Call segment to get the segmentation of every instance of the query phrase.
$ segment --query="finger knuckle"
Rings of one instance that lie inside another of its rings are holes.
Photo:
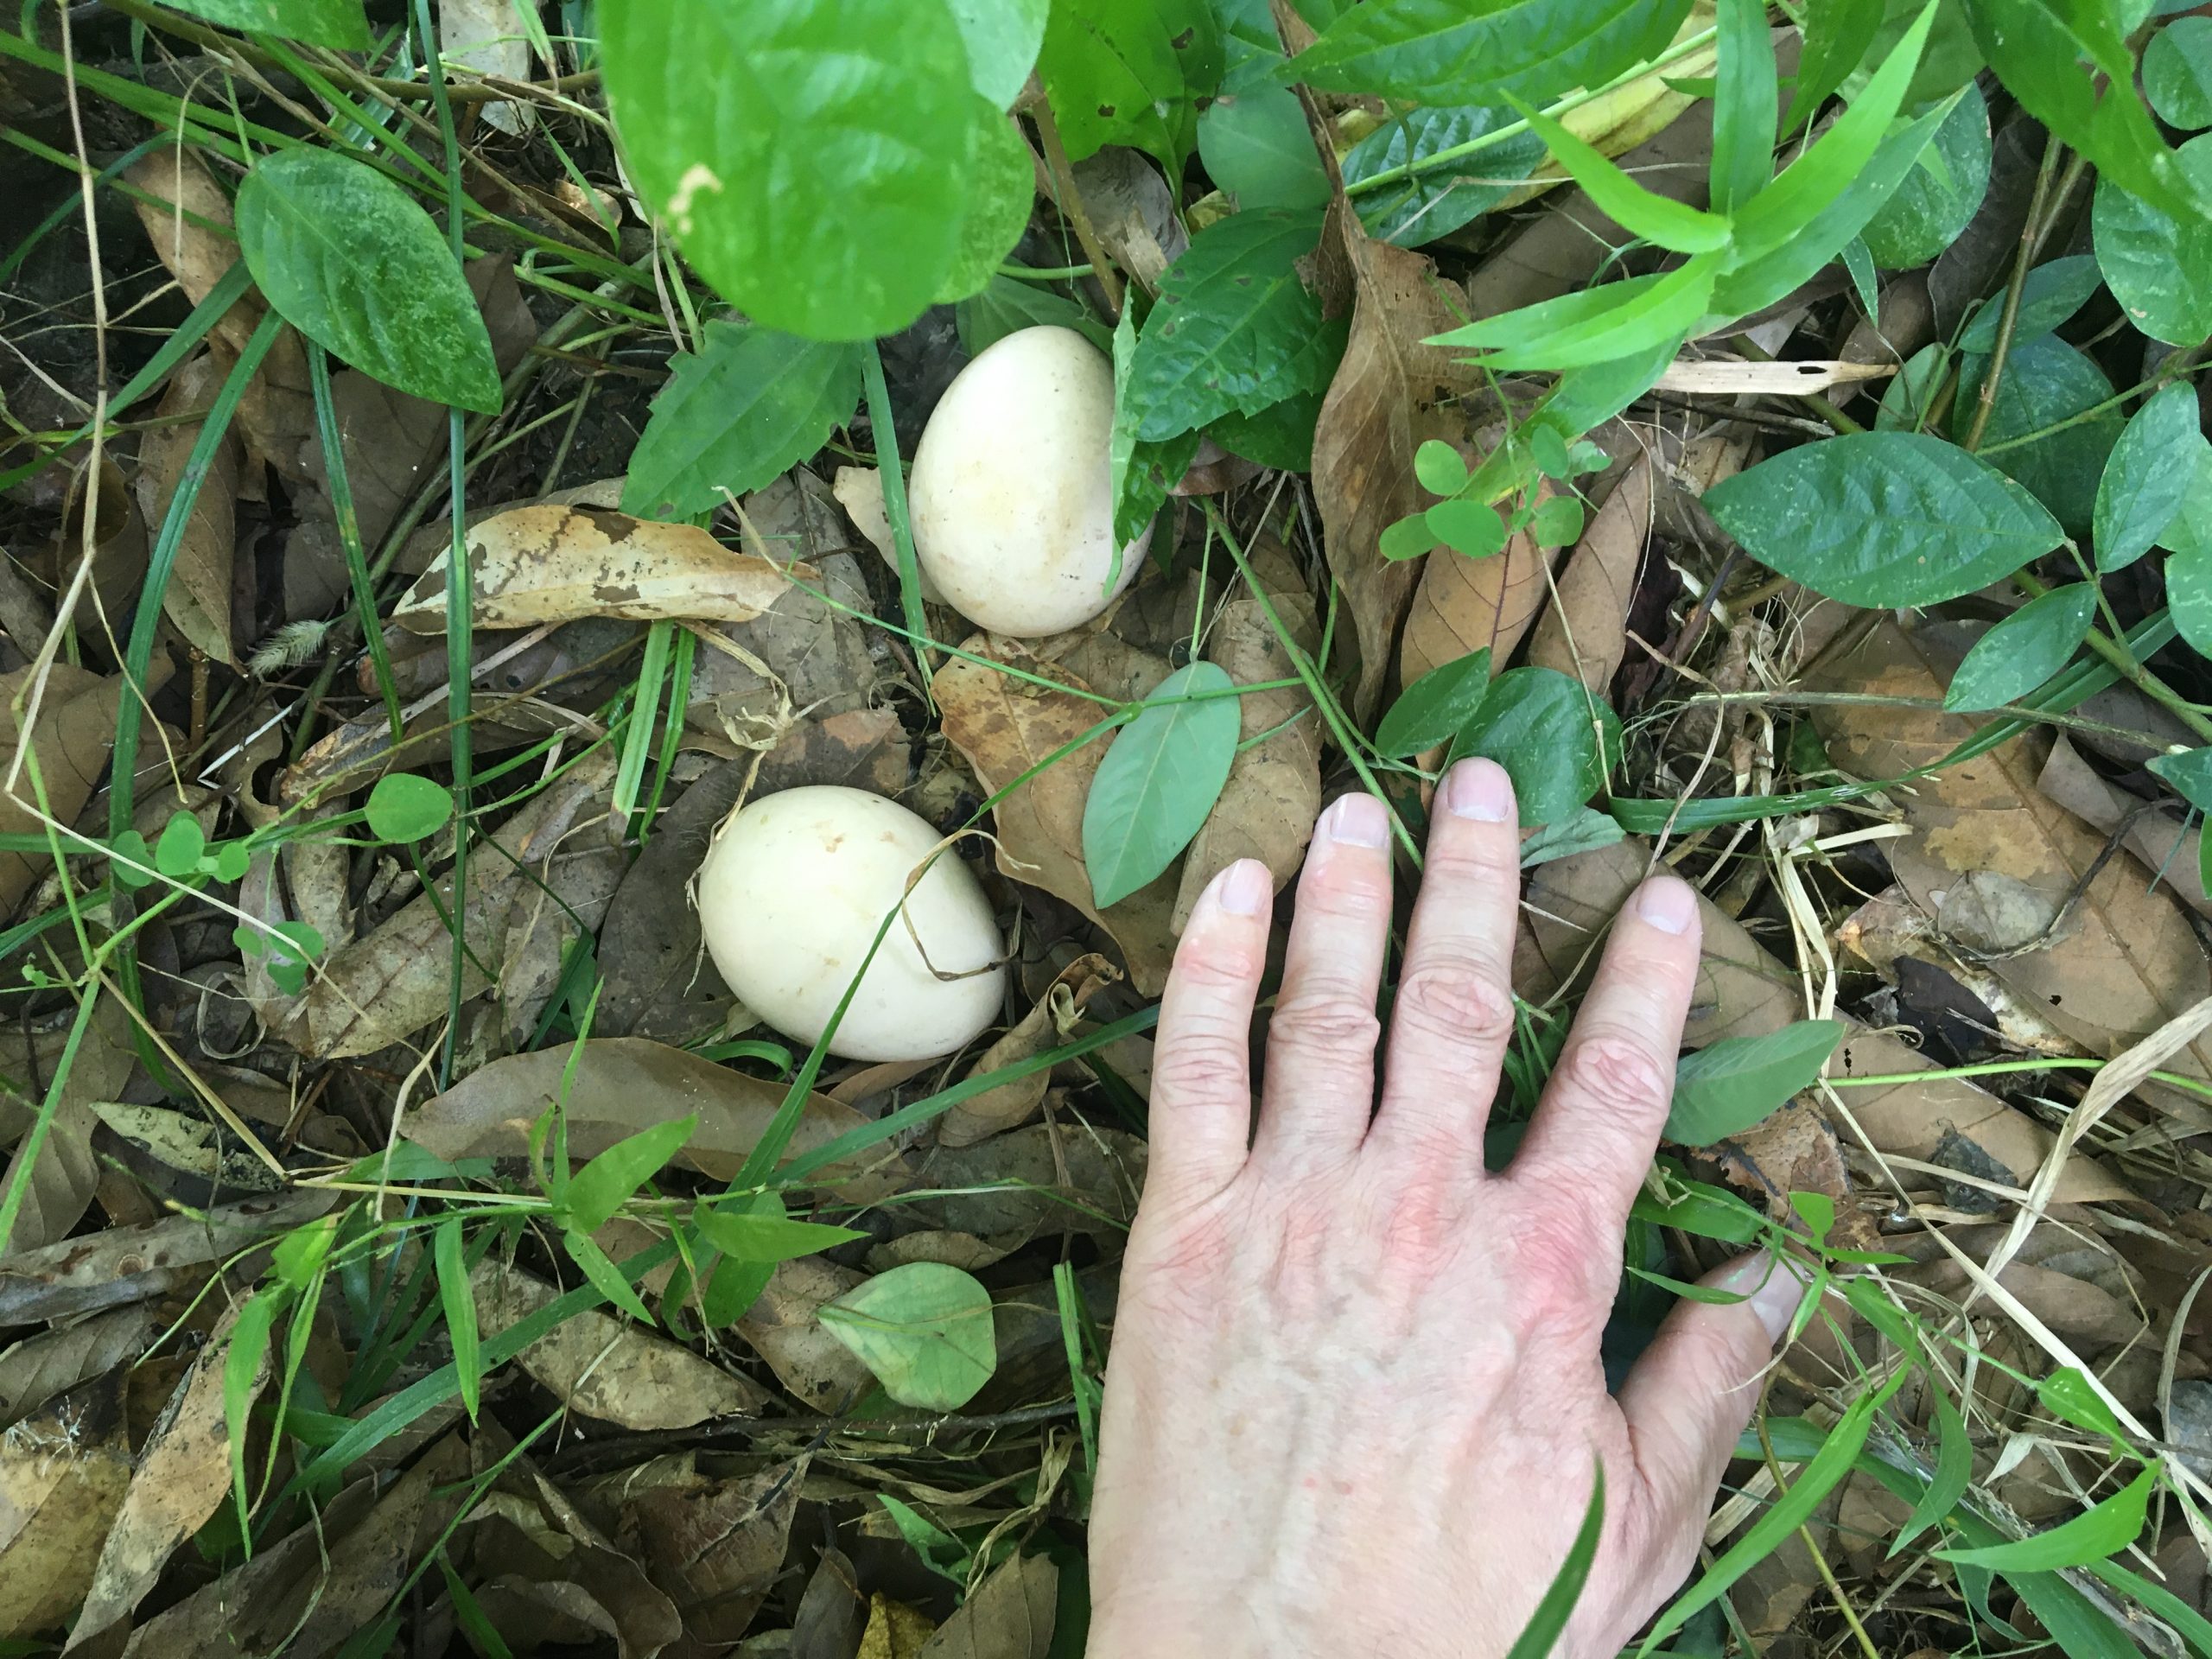
[[[1164,1099],[1203,1100],[1239,1095],[1248,1091],[1244,1032],[1222,1027],[1183,1031],[1173,1042],[1163,1042],[1154,1059],[1153,1090]]]
[[[1515,1028],[1512,995],[1499,976],[1469,957],[1445,957],[1410,966],[1400,982],[1393,1014],[1395,1020],[1449,1045],[1488,1052],[1503,1049]]]
[[[1648,1041],[1622,1032],[1603,1031],[1578,1036],[1563,1059],[1558,1082],[1573,1093],[1580,1106],[1618,1112],[1624,1119],[1641,1123],[1663,1107],[1671,1096],[1673,1069],[1671,1057],[1662,1058]]]
[[[1494,835],[1444,836],[1432,841],[1427,855],[1427,878],[1433,882],[1440,879],[1447,887],[1465,889],[1501,887],[1510,881],[1517,893],[1520,875],[1516,849],[1504,837]]]
[[[1349,994],[1332,991],[1287,997],[1277,1004],[1271,1025],[1272,1039],[1300,1051],[1336,1054],[1371,1053],[1380,1038],[1380,1022],[1372,1006]]]

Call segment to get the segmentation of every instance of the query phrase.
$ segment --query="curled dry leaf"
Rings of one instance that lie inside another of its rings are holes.
[[[970,1070],[969,1076],[982,1076],[1046,1052],[1067,1040],[1072,1025],[1093,995],[1122,976],[1102,955],[1084,955],[1059,972],[1028,1014],[993,1042]],[[965,1147],[1027,1122],[1039,1109],[1050,1084],[1049,1068],[995,1087],[955,1105],[938,1121],[938,1140],[940,1146]]]
[[[149,1308],[134,1306],[118,1308],[26,1338],[0,1353],[0,1428],[37,1409],[53,1399],[133,1360],[144,1352],[164,1327]],[[4,1549],[0,1548],[0,1567],[5,1567]]]
[[[611,1637],[619,1659],[650,1659],[683,1636],[683,1623],[669,1597],[650,1581],[639,1562],[614,1548],[564,1495],[525,1463],[510,1469],[473,1514],[472,1562],[486,1578],[477,1596],[486,1618],[514,1647],[526,1652],[551,1647],[590,1645],[601,1652]]]
[[[90,598],[85,602],[109,619],[127,618],[148,568],[149,541],[146,518],[121,468],[105,455],[96,471],[81,467],[71,473],[60,527],[25,563],[37,582],[57,594],[68,588],[84,556],[88,518],[92,547]],[[95,623],[87,643],[102,661],[111,660]]]
[[[600,508],[531,505],[489,518],[467,532],[476,625],[493,628],[525,627],[591,616],[749,621],[771,607],[791,587],[784,570],[766,558],[729,550],[696,525],[658,523]],[[414,632],[444,632],[446,558],[442,557],[410,588],[393,612],[392,620]],[[791,573],[811,584],[818,576],[803,564]]]
[[[763,1358],[786,1389],[817,1411],[831,1414],[848,1410],[875,1385],[874,1376],[852,1351],[818,1322],[818,1309],[863,1281],[865,1275],[814,1255],[777,1263],[762,1295],[735,1326],[738,1334]]]
[[[1106,928],[1122,950],[1134,984],[1147,997],[1160,994],[1173,953],[1173,869],[1101,913],[1095,906],[1082,852],[1082,825],[1090,785],[1107,747],[1103,732],[1022,783],[995,809],[996,865],[1004,874],[1053,893]],[[1108,710],[1097,702],[1015,679],[993,664],[1016,662],[1019,646],[979,635],[938,671],[932,684],[946,736],[968,760],[985,792],[996,792],[1098,725]],[[1054,676],[1065,683],[1070,677],[1063,668]]]
[[[880,473],[874,467],[846,466],[836,468],[833,486],[835,495],[855,528],[882,558],[887,569],[896,576],[900,566],[894,537],[888,524]],[[917,569],[920,595],[927,604],[944,605],[945,599],[926,571]]]
[[[515,0],[439,0],[439,32],[447,61],[478,73],[512,80],[529,80],[531,71],[531,49],[529,34]],[[536,110],[530,103],[498,99],[482,105],[485,123],[509,135],[526,133],[534,124]]]
[[[1206,884],[1220,871],[1243,857],[1258,858],[1268,868],[1279,892],[1300,868],[1321,804],[1320,718],[1301,687],[1245,695],[1240,701],[1240,747],[1221,794],[1185,854],[1173,923],[1179,934]],[[1267,602],[1243,586],[1235,587],[1211,624],[1205,654],[1241,685],[1296,677],[1291,653],[1268,617],[1268,609],[1309,660],[1320,644],[1315,600],[1287,550],[1269,535],[1255,540],[1249,557]]]
[[[120,675],[105,677],[58,661],[49,665],[41,696],[29,667],[0,677],[0,779],[13,768],[23,738],[21,709],[38,696],[37,719],[29,734],[29,752],[11,785],[0,786],[0,834],[35,834],[41,825],[35,808],[41,793],[53,818],[71,825],[107,770],[113,743],[116,716],[126,682]],[[52,864],[47,855],[0,852],[0,914],[11,912]],[[149,694],[168,677],[166,661],[159,661],[148,689]],[[35,789],[29,772],[34,759],[39,769],[39,787]]]
[[[92,1144],[99,1121],[93,1104],[119,1093],[136,1065],[128,1014],[112,997],[102,996],[96,986],[86,993],[99,997],[64,1084],[55,1112],[34,1165],[13,1231],[0,1242],[0,1255],[35,1249],[66,1237],[88,1209],[99,1179],[100,1166]],[[29,1142],[21,1143],[0,1179],[0,1193],[10,1186]],[[48,1069],[35,1074],[49,1080],[54,1074]]]
[[[236,667],[232,636],[232,589],[239,448],[234,435],[226,434],[200,490],[180,543],[170,582],[163,592],[163,612],[188,642],[215,661]],[[155,426],[142,435],[137,488],[143,522],[158,526],[164,522],[191,452],[201,435],[202,421]],[[212,351],[202,351],[179,369],[160,403],[158,414],[164,418],[207,408],[213,403],[227,370]]]
[[[680,1429],[715,1418],[758,1412],[770,1398],[757,1383],[716,1366],[653,1331],[593,1309],[569,1318],[517,1357],[523,1370],[569,1408],[588,1416],[639,1432]],[[480,1332],[487,1339],[548,1305],[558,1294],[553,1287],[488,1255],[471,1276]]]
[[[1174,208],[1173,198],[1156,164],[1137,149],[1109,145],[1072,167],[1073,180],[1096,234],[1116,264],[1129,273],[1147,293],[1156,291],[1160,275],[1188,248],[1190,238]]]
[[[1529,646],[1529,662],[1579,677],[1593,692],[1605,696],[1626,653],[1626,624],[1640,563],[1650,528],[1652,508],[1652,465],[1647,456],[1634,462],[1592,520],[1558,576],[1556,600],[1538,622]]]
[[[57,1630],[92,1586],[94,1565],[130,1481],[131,1452],[125,1430],[123,1376],[118,1371],[57,1393],[32,1414],[0,1432],[0,1637],[26,1639]]]

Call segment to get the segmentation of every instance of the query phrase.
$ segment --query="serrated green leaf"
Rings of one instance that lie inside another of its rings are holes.
[[[453,817],[454,804],[452,791],[418,774],[392,772],[379,778],[371,791],[365,814],[369,829],[382,842],[398,845],[421,842],[439,832]]]
[[[2189,132],[2212,126],[2212,17],[2199,16],[2178,16],[2155,35],[2143,54],[2142,70],[2144,90],[2152,109],[2166,124]]]
[[[1944,696],[1945,709],[1971,713],[2015,702],[2062,670],[2086,637],[2096,612],[2096,594],[2090,583],[2079,582],[2056,588],[2034,599],[1993,627],[1978,640],[1957,668]]]
[[[1981,441],[1986,459],[2040,499],[2070,536],[2085,537],[2090,532],[2099,480],[2126,422],[2116,408],[2082,419],[2114,397],[2112,384],[2094,360],[2054,335],[2014,341]],[[1954,435],[1964,436],[1974,418],[1987,362],[1973,359],[1963,365],[1953,416]]]
[[[1690,0],[1394,0],[1390,4],[1362,4],[1346,10],[1289,65],[1288,74],[1320,91],[1372,93],[1429,104],[1476,103],[1510,93],[1534,102],[1544,102],[1576,87],[1598,85],[1666,48],[1688,12]]]
[[[2099,484],[2094,514],[2094,542],[2097,569],[2109,571],[2127,567],[2158,543],[2183,508],[2211,450],[2200,428],[2196,388],[2188,382],[2177,382],[2155,393],[2132,417],[2110,453]]]
[[[1295,263],[1317,246],[1322,224],[1319,215],[1266,211],[1236,213],[1202,232],[1160,278],[1159,302],[1146,319],[1130,362],[1126,390],[1139,439],[1155,442],[1201,427],[1230,411],[1253,414],[1285,397],[1313,390],[1332,372],[1343,349],[1344,325],[1323,321],[1319,296],[1306,287]]]
[[[692,1221],[702,1236],[727,1258],[737,1262],[773,1263],[817,1253],[868,1236],[866,1233],[846,1228],[795,1220],[779,1215],[756,1213],[734,1205],[700,1205],[695,1208]]]
[[[697,1124],[696,1114],[661,1123],[620,1141],[592,1160],[569,1180],[562,1208],[566,1224],[588,1234],[603,1226],[645,1181],[663,1169],[690,1139]]]
[[[2172,786],[2189,804],[2201,810],[2212,811],[2212,747],[2199,747],[2179,753],[2163,753],[2151,758],[2146,764],[2149,770]]]
[[[413,197],[383,175],[334,150],[302,146],[263,156],[247,175],[236,198],[236,226],[243,257],[262,293],[286,321],[352,366],[409,395],[479,412],[497,413],[504,402],[499,376],[481,312],[443,233]]]
[[[1834,1020],[1806,1020],[1756,1037],[1723,1039],[1681,1058],[1677,1063],[1673,1098],[1664,1137],[1682,1146],[1706,1147],[1738,1134],[1764,1120],[1815,1080],[1843,1036],[1845,1026]]]
[[[855,340],[901,330],[931,303],[954,263],[970,190],[971,126],[979,111],[966,45],[945,0],[626,0],[598,14],[604,74],[631,176],[697,272],[755,322],[812,339]]]
[[[1109,431],[1109,461],[1116,554],[1107,578],[1109,588],[1119,580],[1121,554],[1142,534],[1195,458],[1201,435],[1195,429],[1156,441],[1144,441],[1136,435],[1143,405],[1128,391],[1129,376],[1138,345],[1139,308],[1134,299],[1124,306],[1112,337],[1112,352],[1116,384],[1115,411]]]
[[[2132,322],[2152,338],[2175,345],[2195,345],[2212,332],[2212,219],[2199,211],[2169,212],[2138,197],[2108,177],[2099,181],[2092,211],[2094,256],[2106,281]],[[2188,140],[2177,152],[2177,165],[2208,197],[2212,197],[2212,133]]]
[[[1632,234],[1663,249],[1687,253],[1712,252],[1729,245],[1732,228],[1727,217],[1698,209],[1645,188],[1601,153],[1551,117],[1509,94],[1509,100],[1546,144],[1551,154],[1600,210]]]
[[[434,1262],[462,1402],[472,1423],[478,1418],[482,1370],[480,1335],[474,1296],[465,1255],[465,1243],[459,1217],[448,1216],[442,1219],[434,1232]]]
[[[1579,680],[1548,668],[1524,667],[1509,671],[1493,680],[1481,704],[1463,727],[1448,758],[1453,762],[1471,755],[1486,756],[1505,767],[1513,782],[1524,830],[1572,816],[1600,788],[1620,748],[1619,720],[1605,700],[1589,692]]]
[[[1217,91],[1225,62],[1217,22],[1205,0],[1058,0],[1052,9],[1037,67],[1070,159],[1080,162],[1110,143],[1134,145],[1159,159],[1171,178],[1179,177],[1194,143],[1198,105]]]
[[[1957,446],[1928,435],[1895,431],[1846,435],[1785,452],[1715,486],[1703,499],[1718,524],[1760,563],[1827,595],[1868,607],[1922,606],[1959,596],[1999,579],[2061,543],[2063,533],[2047,509],[2003,474]]]
[[[1342,160],[1346,192],[1370,238],[1408,247],[1422,246],[1471,222],[1521,187],[1544,157],[1543,142],[1532,132],[1519,132],[1454,162],[1416,173],[1413,168],[1432,156],[1459,147],[1518,120],[1513,111],[1501,105],[1424,106],[1408,111],[1361,140]]]
[[[181,810],[172,814],[155,845],[153,854],[155,867],[163,874],[177,880],[197,873],[205,848],[205,836],[193,814]]]
[[[2064,255],[2031,269],[2024,283],[2012,337],[2022,341],[2051,332],[2069,322],[2096,291],[2101,280],[2093,255]],[[1986,354],[1993,350],[2005,305],[2001,294],[1979,305],[1959,336],[1958,349],[1967,354]]]
[[[169,0],[177,9],[221,26],[251,34],[270,34],[304,43],[350,51],[366,50],[373,41],[361,0]]]
[[[893,1401],[936,1412],[956,1410],[973,1398],[995,1370],[996,1349],[990,1295],[970,1274],[943,1264],[915,1262],[870,1278],[820,1308],[819,1323],[866,1364]]]
[[[950,0],[950,10],[966,48],[971,83],[976,92],[1000,111],[1007,110],[1019,96],[1037,59],[1044,35],[1052,0]]]
[[[1958,238],[1980,207],[1988,188],[1993,151],[1986,103],[1979,86],[1970,82],[1895,192],[1867,221],[1861,234],[1876,264],[1885,270],[1907,270],[1933,260]]]
[[[627,1279],[588,1234],[571,1226],[562,1233],[563,1248],[585,1275],[586,1279],[607,1300],[642,1324],[652,1325],[652,1314]]]
[[[1772,156],[1777,136],[1779,92],[1777,61],[1764,0],[1720,0],[1716,19],[1719,33],[1713,118],[1713,130],[1709,196],[1713,213],[1726,216],[1765,186],[1773,175]]]
[[[2006,1573],[2056,1571],[2101,1560],[2133,1543],[2142,1533],[2150,1498],[2159,1478],[2156,1467],[2147,1469],[2125,1488],[2089,1510],[2055,1527],[2022,1539],[1975,1548],[1949,1549],[1934,1551],[1937,1559]]]
[[[1160,877],[1201,828],[1228,778],[1241,730],[1238,698],[1213,695],[1197,701],[1160,702],[1146,709],[1116,736],[1095,773],[1085,804],[1082,844],[1095,904],[1103,910]],[[1185,698],[1194,693],[1233,691],[1235,683],[1222,667],[1202,659],[1169,675],[1149,694],[1152,699]]]
[[[1452,741],[1480,707],[1490,686],[1491,653],[1486,646],[1435,667],[1407,687],[1377,725],[1375,739],[1377,752],[1389,758],[1405,758]]]

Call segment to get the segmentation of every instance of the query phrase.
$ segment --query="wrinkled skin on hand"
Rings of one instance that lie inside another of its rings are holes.
[[[1248,1036],[1265,956],[1273,893],[1265,868],[1248,860],[1216,878],[1183,935],[1157,1031],[1148,1180],[1128,1247],[1106,1385],[1092,1526],[1092,1657],[1491,1659],[1509,1650],[1569,1551],[1602,1462],[1608,1488],[1600,1549],[1557,1656],[1612,1656],[1679,1586],[1691,1566],[1714,1491],[1801,1287],[1763,1256],[1713,1275],[1745,1300],[1679,1304],[1618,1395],[1608,1393],[1599,1342],[1620,1277],[1625,1219],[1663,1127],[1700,944],[1695,895],[1674,876],[1655,876],[1624,907],[1539,1110],[1509,1168],[1485,1172],[1482,1135],[1513,1027],[1509,969],[1519,895],[1518,830],[1510,779],[1492,763],[1458,766],[1441,787],[1376,1094],[1378,992],[1391,906],[1386,814],[1372,797],[1347,796],[1325,814],[1300,880],[1253,1134]]]

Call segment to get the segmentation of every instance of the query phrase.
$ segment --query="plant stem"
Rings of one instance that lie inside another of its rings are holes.
[[[2212,744],[2212,724],[2196,707],[2149,671],[2124,646],[2101,630],[2093,628],[2086,639],[2089,648],[2153,701],[2162,704],[2202,741]],[[2049,586],[2024,569],[2015,574],[2014,580],[2032,600],[2051,591]]]
[[[1118,321],[1123,303],[1123,287],[1115,265],[1100,242],[1074,180],[1072,168],[1046,99],[1039,96],[1028,107],[1045,151],[1045,180],[1048,191],[1071,226],[1106,299],[1109,321]]]
[[[2019,313],[2024,285],[2041,238],[2039,227],[2055,178],[2062,146],[2054,134],[2048,137],[2005,299],[1995,344],[1979,390],[1978,407],[1961,446],[1970,453],[1978,449],[1990,422],[1997,393],[2003,378]]]

